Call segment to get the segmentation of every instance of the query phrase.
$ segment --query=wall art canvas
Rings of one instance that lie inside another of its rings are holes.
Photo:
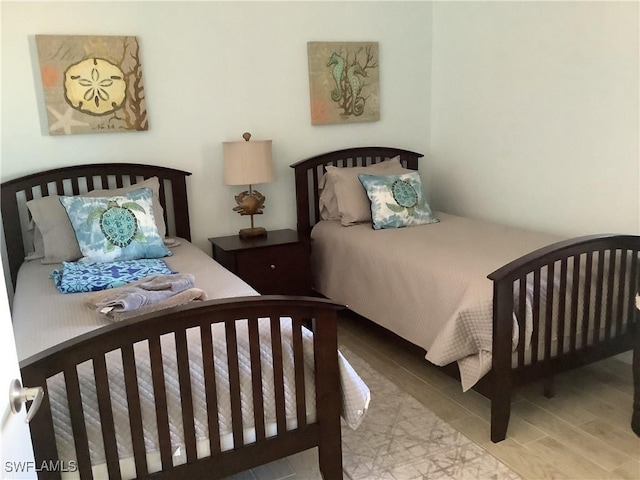
[[[311,113],[312,125],[376,121],[380,120],[379,101],[379,67],[378,42],[308,42],[308,49]]]
[[[35,35],[49,131],[50,135],[64,135],[86,133],[98,133],[148,130],[147,112],[143,82],[139,42],[135,36],[87,36]]]

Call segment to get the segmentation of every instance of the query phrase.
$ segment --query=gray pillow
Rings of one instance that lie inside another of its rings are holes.
[[[42,259],[44,256],[44,245],[43,236],[33,220],[31,220],[24,234],[25,243],[27,249],[25,261],[29,261],[37,259]]]
[[[345,168],[330,166],[326,166],[325,185],[323,191],[334,192],[336,203],[329,203],[334,199],[324,198],[325,205],[337,205],[338,215],[343,226],[353,225],[358,223],[371,221],[371,213],[370,202],[364,189],[358,177],[359,174],[380,175],[386,175],[407,173],[412,171],[402,167],[399,155],[388,160],[365,167],[353,167]]]
[[[44,247],[44,257],[41,263],[48,264],[60,263],[64,261],[75,261],[83,256],[78,245],[73,228],[65,210],[60,202],[58,194],[30,200],[27,205],[38,230],[42,235]],[[157,177],[152,177],[144,181],[127,187],[109,190],[95,190],[79,195],[83,197],[99,197],[125,195],[131,191],[146,187],[152,189],[152,201],[154,217],[159,234],[163,238],[166,234],[166,226],[164,220],[162,207],[159,198],[159,182]]]

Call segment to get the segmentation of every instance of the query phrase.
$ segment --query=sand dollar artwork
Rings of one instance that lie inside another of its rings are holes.
[[[94,115],[103,115],[108,114],[122,107],[126,97],[126,84],[122,70],[117,66],[104,59],[90,58],[70,66],[65,73],[64,89],[66,98],[73,107],[82,112]]]
[[[139,42],[136,36],[53,35],[36,35],[36,41],[44,101],[42,112],[46,115],[49,135],[61,135],[134,131],[145,131],[149,128]]]

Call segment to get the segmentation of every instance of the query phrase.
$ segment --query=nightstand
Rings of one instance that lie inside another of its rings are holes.
[[[301,238],[294,230],[276,230],[268,232],[268,236],[246,239],[242,239],[237,235],[209,238],[212,245],[213,258],[223,266],[241,278],[262,294],[297,295],[311,295],[310,258],[309,240]]]

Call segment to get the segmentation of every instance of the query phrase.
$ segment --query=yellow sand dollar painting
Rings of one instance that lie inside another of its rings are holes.
[[[104,59],[90,58],[69,67],[65,73],[64,87],[66,100],[75,108],[82,112],[99,116],[111,113],[121,108],[126,98],[126,84],[122,70],[117,66]]]
[[[60,135],[82,133],[95,133],[148,130],[148,121],[140,58],[140,47],[136,37],[124,36],[81,36],[37,35],[36,39],[49,131],[50,135]]]

